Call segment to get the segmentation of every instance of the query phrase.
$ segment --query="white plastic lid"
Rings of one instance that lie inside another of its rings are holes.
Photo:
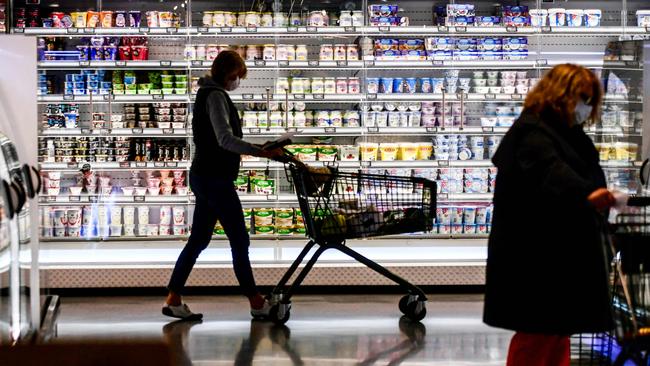
[[[547,11],[550,13],[565,13],[566,11],[566,9],[564,8],[552,8]]]
[[[566,12],[572,14],[583,14],[584,12],[584,10],[582,9],[567,9]]]
[[[529,11],[530,14],[537,15],[544,15],[548,14],[548,10],[544,9],[533,9]]]
[[[601,9],[585,9],[584,12],[586,14],[602,14],[602,13]]]
[[[650,10],[638,10],[636,13],[636,15],[650,15]]]

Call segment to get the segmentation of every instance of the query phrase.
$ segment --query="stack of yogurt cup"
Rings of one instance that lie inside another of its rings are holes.
[[[558,27],[562,26],[577,27],[597,27],[601,25],[602,11],[599,9],[574,9],[552,8],[550,9],[536,9],[530,10],[531,20],[531,25],[535,27],[547,26]]]

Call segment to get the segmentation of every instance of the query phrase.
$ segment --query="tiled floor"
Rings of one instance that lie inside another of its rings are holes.
[[[481,323],[482,297],[477,295],[445,295],[431,296],[427,305],[428,315],[423,322],[414,324],[400,319],[396,295],[366,296],[325,296],[303,295],[294,297],[291,318],[285,326],[277,326],[264,322],[251,322],[246,301],[239,297],[189,297],[185,299],[194,311],[203,312],[205,317],[202,323],[171,322],[160,314],[161,298],[145,297],[63,298],[58,330],[60,340],[92,337],[114,339],[163,339],[177,349],[182,349],[181,358],[189,364],[190,359],[196,365],[456,365],[503,365],[511,333],[485,326]]]

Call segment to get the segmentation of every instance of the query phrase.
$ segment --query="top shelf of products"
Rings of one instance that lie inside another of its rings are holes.
[[[75,36],[84,37],[90,35],[105,35],[110,36],[119,35],[164,36],[208,36],[237,37],[257,37],[261,36],[276,37],[300,37],[317,35],[337,37],[342,36],[354,36],[367,35],[371,36],[398,35],[428,36],[433,35],[454,35],[458,36],[469,35],[503,35],[507,34],[525,36],[543,35],[556,36],[560,35],[573,36],[578,35],[633,36],[650,36],[650,27],[621,26],[581,27],[511,27],[493,26],[489,27],[473,26],[461,26],[457,27],[441,26],[375,27],[371,26],[361,27],[333,27],[197,27],[173,28],[13,28],[13,33],[23,33],[27,35],[46,36]]]

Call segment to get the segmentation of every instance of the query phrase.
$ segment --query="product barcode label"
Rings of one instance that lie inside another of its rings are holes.
[[[140,33],[148,33],[150,32],[150,28],[146,27],[140,27],[139,30]]]
[[[80,196],[69,196],[69,201],[72,202],[80,202],[81,198]]]
[[[441,193],[437,195],[437,198],[441,200],[447,200],[449,197],[450,196],[446,193]]]
[[[439,162],[438,160],[438,165],[442,167],[446,167],[449,166],[449,161],[447,160],[440,160]]]
[[[97,196],[89,196],[88,199],[89,202],[93,203],[97,203],[99,199],[98,198]]]
[[[368,132],[371,133],[377,133],[379,132],[379,128],[375,126],[373,127],[367,127]]]
[[[56,202],[57,197],[55,196],[48,196],[47,199],[48,202]]]
[[[102,128],[100,130],[99,128],[99,133],[102,134],[110,134],[111,130],[110,129]]]
[[[641,64],[637,61],[625,61],[625,65],[629,67],[639,67],[640,65]]]
[[[145,196],[134,196],[133,198],[133,202],[145,202]]]
[[[367,97],[370,100],[377,100],[378,97],[377,94],[368,94]]]
[[[135,162],[131,165],[134,167],[139,168],[145,168],[147,167],[147,163],[145,162]]]
[[[172,128],[164,128],[162,131],[163,134],[168,135],[173,135],[174,133],[174,129]]]
[[[485,94],[485,99],[492,100],[496,98],[496,96],[497,95],[493,94],[489,93],[491,94]]]
[[[361,160],[360,165],[362,168],[367,168],[371,166],[371,161],[362,161]]]
[[[252,100],[253,98],[253,94],[243,94],[242,97],[245,100]]]
[[[447,26],[438,26],[438,32],[445,33],[447,33],[449,30]]]
[[[515,26],[507,26],[506,29],[507,32],[512,33],[516,33],[518,30],[519,29]]]
[[[337,61],[337,66],[342,67],[347,67],[348,65],[347,61]]]
[[[336,133],[336,127],[325,127],[324,130],[325,133]]]
[[[552,28],[549,26],[542,26],[541,28],[541,32],[548,33],[552,32]]]
[[[203,61],[199,60],[192,60],[191,62],[191,66],[195,67],[199,67],[203,66]]]
[[[314,100],[324,100],[324,94],[314,94],[313,97]]]
[[[128,168],[130,167],[130,163],[128,162],[120,162],[119,165],[120,168]]]
[[[467,27],[465,26],[456,26],[455,29],[455,31],[459,33],[463,33],[467,32]]]
[[[548,64],[548,60],[544,59],[540,59],[536,61],[536,64],[539,66],[544,66]]]
[[[318,31],[318,28],[313,26],[308,26],[306,29],[307,32],[314,33]]]
[[[437,127],[426,127],[426,132],[429,133],[434,133],[438,131]]]
[[[125,67],[126,65],[126,61],[115,61],[115,66],[120,67]]]
[[[165,166],[170,168],[174,168],[178,167],[178,162],[167,162],[165,165]]]
[[[178,29],[173,27],[169,27],[171,28],[167,28],[166,30],[168,34],[176,34],[178,31]]]
[[[162,94],[153,94],[152,97],[153,100],[162,100],[164,99],[164,95]]]
[[[209,28],[207,27],[198,27],[198,32],[201,33],[207,33],[209,32]]]
[[[442,66],[444,65],[444,61],[442,60],[432,60],[432,65],[435,66]]]
[[[246,32],[250,33],[254,33],[257,32],[257,27],[253,26],[250,26],[246,27]]]
[[[79,61],[79,66],[82,67],[86,67],[90,66],[90,61]]]
[[[352,26],[346,26],[345,28],[344,26],[344,31],[347,32],[353,33],[356,32],[356,27]]]
[[[492,127],[484,127],[482,128],[483,132],[488,133],[490,133],[494,132],[494,128]]]
[[[298,27],[287,27],[287,32],[290,33],[297,33],[298,31]]]
[[[373,60],[365,60],[364,63],[365,66],[368,67],[374,67],[375,65],[375,61]]]
[[[171,61],[160,61],[160,66],[163,67],[170,67],[171,65]]]
[[[290,65],[289,62],[290,61],[278,61],[278,65],[281,67],[288,67]]]
[[[14,33],[25,33],[25,32],[24,28],[14,28]],[[70,28],[67,30],[69,30],[74,28]],[[76,32],[76,29],[75,30]]]
[[[295,127],[287,127],[286,130],[288,132],[297,132],[297,128]]]
[[[75,163],[71,162],[66,165],[68,166],[66,167],[71,168],[75,169],[79,167],[77,163]]]
[[[74,99],[74,95],[70,94],[65,94],[67,95],[63,95],[63,100],[66,101],[73,101]]]
[[[90,34],[95,33],[95,28],[85,28],[84,31],[85,33]]]
[[[303,100],[305,99],[305,95],[303,94],[295,94],[293,95],[294,99],[299,100]]]
[[[388,26],[380,26],[379,29],[380,32],[390,32],[390,27]]]
[[[154,167],[156,168],[160,168],[165,167],[165,163],[163,162],[154,162]]]
[[[133,134],[143,134],[143,129],[141,128],[133,128],[132,131]]]
[[[111,95],[109,94],[104,94],[106,95],[102,95],[102,99],[105,101],[109,101],[111,97]]]
[[[255,60],[254,63],[255,66],[266,66],[266,61],[264,60]]]
[[[230,33],[232,32],[232,28],[230,27],[221,27],[220,30],[221,33]]]
[[[511,97],[512,100],[522,100],[522,95],[520,94],[512,94]]]
[[[311,61],[308,61],[308,66],[312,67],[316,67],[319,66],[319,61],[315,60]]]
[[[80,132],[82,135],[86,135],[91,134],[91,130],[88,128],[81,128]]]
[[[261,129],[259,128],[250,128],[249,130],[249,134],[259,134],[261,133]]]

